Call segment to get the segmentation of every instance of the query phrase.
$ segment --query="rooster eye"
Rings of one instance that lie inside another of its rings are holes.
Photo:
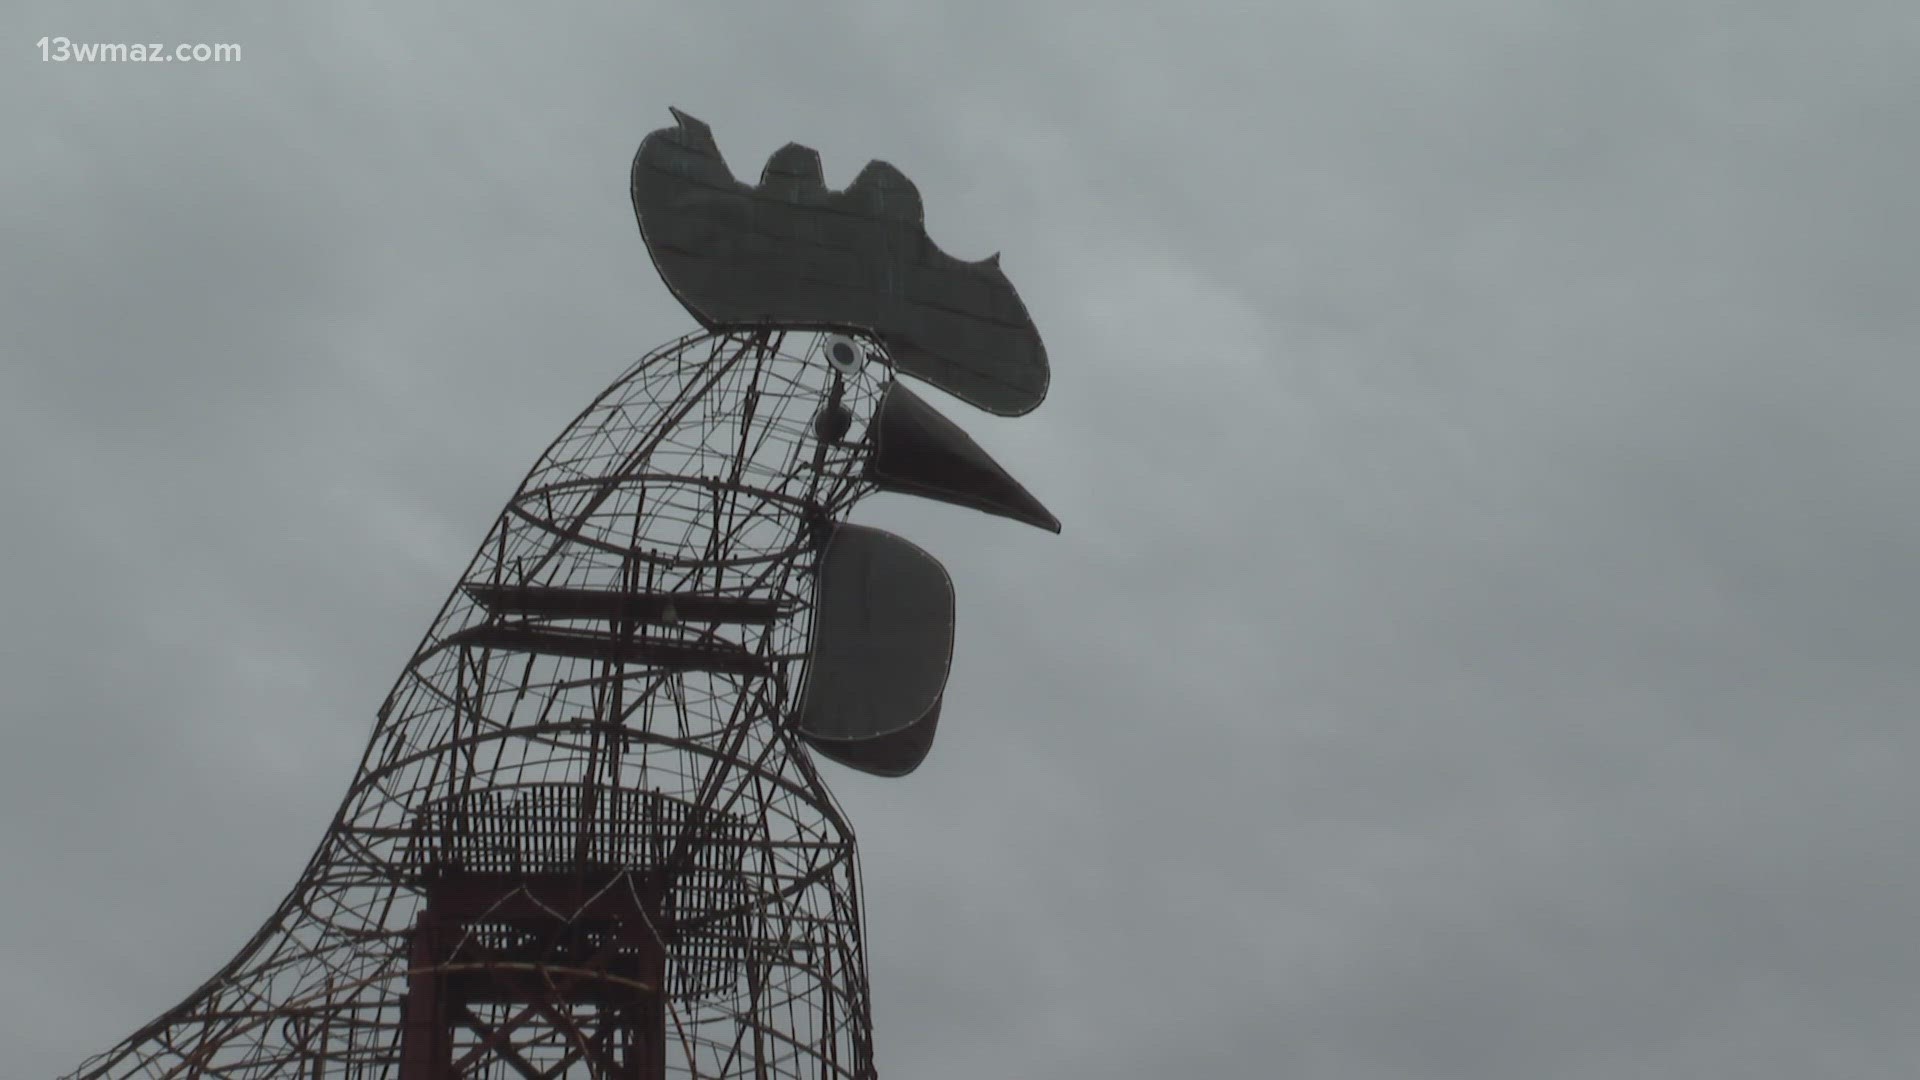
[[[827,336],[824,346],[824,351],[832,368],[843,375],[851,376],[859,371],[865,362],[865,354],[859,343],[850,337],[840,334],[832,334]]]

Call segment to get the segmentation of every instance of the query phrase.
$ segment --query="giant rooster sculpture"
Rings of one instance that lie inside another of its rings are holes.
[[[855,835],[823,783],[815,755],[882,777],[910,773],[931,747],[951,655],[954,594],[941,564],[902,537],[845,521],[856,501],[882,490],[952,502],[1057,531],[1058,521],[960,430],[907,387],[911,376],[997,415],[1022,415],[1044,398],[1049,370],[1039,336],[995,258],[974,264],[949,257],[926,237],[917,188],[892,166],[873,161],[844,192],[826,189],[815,152],[792,144],[772,155],[757,186],[734,180],[705,124],[675,110],[676,124],[646,137],[632,167],[634,209],[655,268],[703,328],[652,352],[616,380],[550,446],[507,504],[388,696],[344,801],[296,887],[230,962],[183,1001],[72,1075],[83,1079],[224,1077],[236,1080],[749,1077],[874,1077]]]

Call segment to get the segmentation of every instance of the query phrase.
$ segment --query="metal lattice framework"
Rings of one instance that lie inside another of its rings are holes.
[[[386,702],[351,790],[300,884],[235,960],[183,1004],[77,1071],[76,1077],[399,1077],[409,994],[426,976],[521,970],[608,987],[601,1002],[540,1009],[513,997],[460,1003],[451,1055],[458,1076],[624,1075],[609,1016],[619,1008],[623,960],[643,987],[647,968],[664,968],[667,1076],[864,1077],[872,1071],[853,834],[782,716],[805,660],[816,528],[866,489],[857,476],[859,426],[834,445],[814,439],[812,422],[831,372],[812,347],[794,356],[781,334],[691,335],[654,352],[622,376],[556,440],[510,500]],[[424,915],[437,904],[455,912],[428,970],[415,963]],[[871,373],[843,381],[852,416],[868,416],[879,384]],[[637,943],[605,930],[637,922]]]
[[[813,754],[880,777],[909,774],[931,749],[953,650],[953,584],[937,560],[905,539],[844,520],[857,500],[877,490],[904,491],[1059,531],[1059,521],[956,426],[902,384],[912,375],[986,411],[1018,416],[1040,404],[1049,382],[1044,346],[996,259],[963,263],[926,238],[917,189],[893,166],[872,162],[844,192],[825,190],[816,153],[793,143],[773,155],[757,187],[735,182],[705,124],[676,111],[676,124],[643,140],[633,171],[634,209],[657,270],[706,329],[654,351],[613,383],[552,444],[510,499],[388,697],[347,795],[300,881],[237,957],[182,1003],[72,1074],[81,1080],[218,1077],[234,1080],[649,1080],[740,1077],[869,1080],[875,1075],[854,835],[817,773]]]

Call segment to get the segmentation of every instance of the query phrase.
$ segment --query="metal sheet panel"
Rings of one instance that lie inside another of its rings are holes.
[[[874,449],[865,466],[866,476],[882,489],[934,499],[1027,523],[1058,534],[1062,529],[1058,519],[955,424],[896,380],[887,386],[871,427]]]
[[[901,730],[878,738],[862,740],[833,740],[806,736],[807,744],[824,756],[851,768],[874,775],[889,777],[904,776],[914,771],[930,752],[940,716],[940,703],[936,702],[932,710],[916,722]]]
[[[940,563],[915,545],[885,530],[839,523],[822,553],[817,580],[813,651],[795,717],[797,729],[831,756],[838,750],[858,757],[857,746],[894,737],[899,748],[930,742],[951,660],[954,604],[951,581]],[[897,754],[882,753],[880,764],[899,763]],[[903,735],[921,724],[919,735]],[[926,752],[921,744],[913,763]]]
[[[927,236],[919,190],[902,172],[885,162],[871,161],[844,192],[825,188],[817,151],[792,143],[771,156],[756,187],[735,180],[706,124],[675,109],[676,126],[655,131],[642,142],[633,164],[631,189],[636,215],[654,265],[676,298],[708,328],[775,327],[803,329],[859,328],[879,338],[900,370],[934,384],[975,406],[1000,415],[1023,415],[1043,401],[1048,385],[1048,360],[1037,330],[995,257],[972,263],[949,256]]]

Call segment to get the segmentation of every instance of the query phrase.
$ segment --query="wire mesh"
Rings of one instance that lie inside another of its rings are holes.
[[[681,1077],[869,1077],[869,1014],[853,834],[784,719],[805,668],[818,537],[868,486],[860,479],[866,422],[890,371],[884,354],[851,375],[828,366],[813,335],[698,333],[656,349],[613,382],[552,444],[509,500],[379,711],[365,755],[320,848],[278,909],[230,963],[183,1002],[71,1075],[78,1078],[193,1077],[401,1080],[409,991],[426,974],[450,986],[506,985],[517,973],[580,990],[544,1012],[473,989],[457,1008],[449,1053],[461,1078],[614,1076],[632,1029],[621,1011],[649,993],[666,1010],[666,1075]],[[484,908],[465,913],[421,952],[437,896],[457,883],[489,883]],[[818,439],[814,416],[836,395],[853,418],[844,436]],[[649,986],[638,957],[664,955],[664,987]]]

